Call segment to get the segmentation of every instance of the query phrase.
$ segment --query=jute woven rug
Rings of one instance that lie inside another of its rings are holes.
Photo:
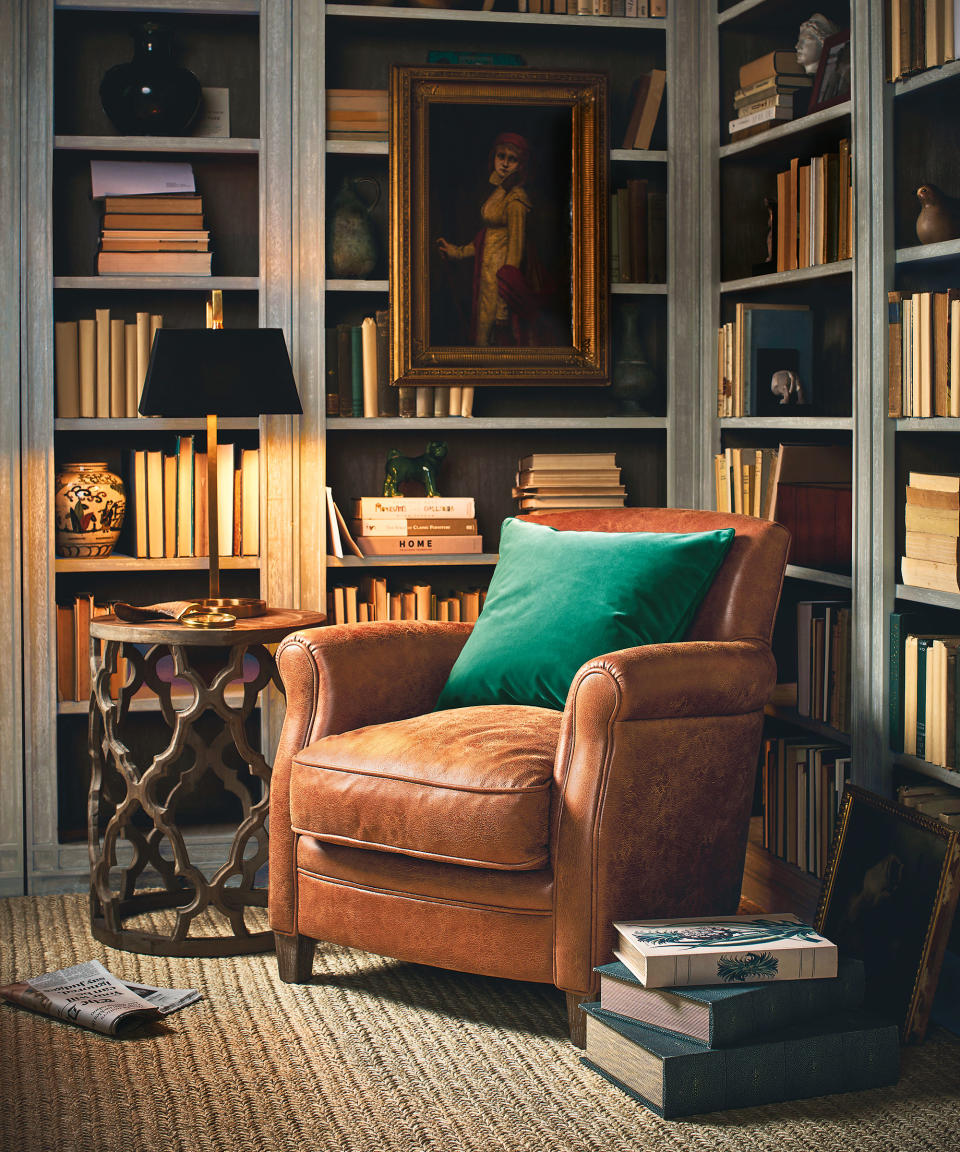
[[[564,1000],[553,989],[427,969],[333,946],[319,946],[310,986],[288,986],[279,981],[273,955],[214,960],[152,958],[104,948],[89,936],[85,896],[50,896],[0,900],[0,983],[95,958],[120,976],[160,985],[197,987],[205,997],[140,1038],[114,1040],[0,1004],[0,1148],[7,1152],[204,1152],[221,1149],[236,1152],[408,1152],[412,1150],[538,1152],[715,1152],[834,1152],[906,1152],[957,1149],[960,1138],[960,1040],[935,1030],[924,1045],[903,1050],[901,1081],[896,1087],[722,1113],[664,1123],[581,1065],[566,1036]]]

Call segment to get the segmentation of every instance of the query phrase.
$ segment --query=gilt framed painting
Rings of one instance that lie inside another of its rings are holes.
[[[607,234],[607,84],[602,74],[508,68],[396,66],[391,71],[390,218],[391,381],[400,386],[601,385],[609,382]]]

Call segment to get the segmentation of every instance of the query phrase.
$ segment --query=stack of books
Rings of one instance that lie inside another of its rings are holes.
[[[728,125],[732,140],[739,140],[763,131],[779,122],[791,120],[802,113],[814,79],[798,61],[794,50],[774,50],[741,66],[739,72],[739,85],[734,94],[734,107],[737,115]]]
[[[96,272],[101,275],[210,275],[212,258],[209,246],[209,231],[204,228],[202,197],[194,192],[140,195],[108,195],[104,197],[104,212]]]
[[[582,1006],[587,1015],[584,1064],[662,1117],[669,1118],[895,1084],[899,1074],[899,1042],[897,1025],[861,1015],[865,991],[863,963],[853,959],[838,960],[836,946],[792,916],[739,916],[615,923],[619,938],[618,962],[600,967],[600,1001]]]
[[[377,89],[328,89],[326,96],[327,139],[382,141],[388,140],[388,91]]]
[[[911,586],[955,593],[960,593],[960,490],[960,475],[909,472],[906,490],[905,519],[905,553],[901,561],[902,582]]]
[[[594,453],[536,453],[519,459],[512,495],[517,499],[519,512],[591,508],[623,507],[627,493],[620,481],[620,471],[613,452]]]
[[[399,496],[395,497],[362,497],[354,499],[349,533],[361,555],[421,556],[483,553],[482,538],[478,533],[474,497],[413,497]],[[340,523],[341,535],[346,526]]]
[[[932,782],[922,784],[902,785],[897,788],[897,802],[904,806],[912,808],[921,813],[930,816],[951,827],[960,827],[960,795],[955,787],[937,784]]]

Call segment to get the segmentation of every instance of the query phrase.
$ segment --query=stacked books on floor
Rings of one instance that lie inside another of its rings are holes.
[[[136,417],[154,335],[163,324],[163,315],[137,311],[133,322],[112,316],[109,308],[95,309],[95,317],[55,322],[55,412],[58,419]]]
[[[384,89],[326,89],[326,133],[329,140],[345,140],[387,141],[389,125],[388,112],[388,91]]]
[[[618,962],[600,967],[600,1001],[586,1005],[586,1050],[582,1062],[661,1117],[669,1118],[895,1084],[899,1074],[899,1042],[897,1025],[861,1015],[865,991],[863,965],[855,959],[839,959],[834,945],[791,915],[723,917],[615,923],[619,939]]]
[[[519,512],[565,510],[570,509],[620,507],[625,505],[626,489],[620,482],[620,470],[613,452],[590,453],[535,453],[519,459],[512,495],[517,499]]]
[[[923,784],[909,785],[901,785],[897,791],[897,802],[932,817],[951,827],[960,827],[960,795],[955,787],[928,782]]]
[[[611,199],[611,278],[614,283],[663,283],[666,279],[666,196],[663,191],[652,189],[646,178],[629,178],[624,187],[614,190]]]
[[[344,546],[358,556],[406,556],[423,557],[458,554],[481,554],[484,544],[478,532],[474,497],[360,497],[352,500],[350,525],[346,523],[327,488],[328,531],[333,556],[344,556]]]
[[[835,830],[843,790],[850,773],[851,759],[848,747],[807,737],[773,737],[765,741],[760,769],[762,802],[761,843],[766,850],[781,859],[819,878],[824,874]]]
[[[410,583],[391,590],[385,577],[370,576],[360,585],[337,585],[328,592],[328,617],[333,623],[342,624],[404,620],[432,620],[454,622],[476,622],[487,592],[480,588],[439,590],[429,583]]]
[[[105,195],[100,246],[97,258],[97,273],[101,275],[178,275],[193,276],[210,275],[212,258],[209,245],[209,232],[204,226],[202,198],[198,193],[179,193],[138,195]]]
[[[950,289],[939,292],[920,292],[909,294],[894,290],[888,293],[888,413],[894,417],[960,417],[960,291]]]
[[[956,593],[960,593],[960,567],[960,475],[910,472],[906,489],[905,518],[905,543],[901,566],[903,583],[917,587]]]
[[[803,65],[798,62],[795,50],[773,50],[741,66],[739,70],[739,85],[734,94],[734,107],[737,115],[728,124],[731,140],[739,140],[764,131],[777,123],[791,120],[804,113],[814,76],[805,72]]]
[[[193,435],[178,436],[175,451],[170,454],[158,449],[137,449],[131,453],[128,515],[132,514],[134,556],[160,558],[204,556],[209,554],[207,503],[207,453],[197,451]],[[232,443],[219,443],[217,461],[218,540],[220,556],[259,556],[259,448],[240,448]]]

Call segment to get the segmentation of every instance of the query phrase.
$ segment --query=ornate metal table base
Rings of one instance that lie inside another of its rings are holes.
[[[213,649],[169,641],[155,644],[144,653],[133,642],[107,639],[102,662],[96,670],[90,713],[89,740],[92,768],[88,820],[91,867],[91,926],[94,937],[108,945],[140,953],[179,956],[223,956],[273,950],[272,932],[250,932],[244,920],[245,908],[266,906],[267,889],[254,887],[257,870],[266,862],[270,769],[262,755],[249,743],[245,724],[262,689],[272,682],[282,689],[272,654],[260,644],[245,644],[241,633],[232,647]],[[240,802],[243,813],[226,860],[210,878],[191,862],[176,810],[209,769]],[[144,683],[158,696],[161,714],[171,730],[168,745],[145,767],[136,766],[123,736],[132,697]],[[124,927],[125,919],[148,912],[176,908],[176,924],[169,937]],[[226,916],[234,935],[190,935],[195,919],[212,907]],[[192,687],[193,698],[174,706],[170,682],[157,676],[158,660],[172,654],[175,677]],[[256,661],[256,676],[243,682],[243,700],[235,707],[226,702],[226,687],[242,678],[245,656]],[[110,680],[122,655],[133,670],[117,699],[111,698]],[[205,740],[196,723],[206,711],[214,711],[224,724],[214,740]],[[160,878],[164,890],[136,891],[137,882],[149,867]],[[244,779],[223,757],[230,747],[235,748],[254,779]],[[117,870],[117,845],[124,838],[133,850],[133,861]],[[146,829],[134,819],[142,812],[153,826]],[[111,887],[112,871],[119,871],[118,891]],[[181,761],[192,752],[192,764],[184,768]],[[253,795],[259,780],[260,796]]]

